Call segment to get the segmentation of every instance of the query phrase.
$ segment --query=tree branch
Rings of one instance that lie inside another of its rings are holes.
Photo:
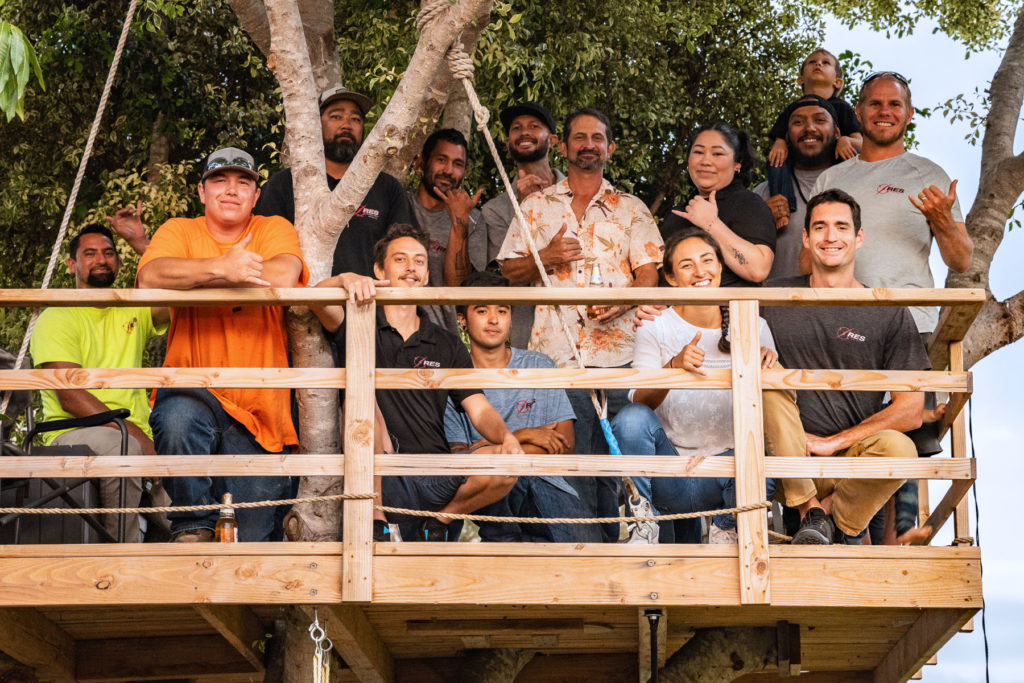
[[[983,307],[964,341],[965,368],[969,369],[977,362],[991,353],[1024,337],[1024,292],[1019,292],[1003,302],[998,302],[989,294],[988,300]]]
[[[983,144],[982,175],[986,173],[985,165],[986,161],[985,157],[991,157],[994,162],[1013,155],[1013,144],[1024,95],[1024,7],[1022,7],[1015,22],[1014,30],[1000,64],[993,77],[990,90],[991,102]]]
[[[230,6],[238,18],[242,27],[265,56],[269,56],[271,47],[271,34],[266,9],[260,0],[227,0]]]

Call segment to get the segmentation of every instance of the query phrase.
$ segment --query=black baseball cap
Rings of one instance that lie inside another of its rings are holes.
[[[259,175],[253,157],[239,148],[230,147],[220,149],[210,154],[207,160],[201,180],[204,181],[211,175],[218,172],[229,170],[239,171],[249,176],[254,180],[259,180]]]
[[[837,112],[831,103],[827,100],[817,95],[809,94],[801,97],[787,106],[783,114],[783,119],[788,126],[789,119],[794,112],[799,109],[806,106],[818,106],[827,111],[838,128],[839,120]]]
[[[343,86],[339,86],[322,92],[319,97],[319,109],[322,114],[327,106],[336,101],[343,100],[348,100],[355,103],[364,117],[374,104],[373,100],[367,96],[360,93],[349,90]]]
[[[548,127],[551,134],[556,134],[556,125],[553,117],[549,111],[541,105],[534,102],[527,101],[519,104],[513,105],[503,110],[500,115],[500,119],[507,134],[514,119],[519,116],[524,115],[534,116],[540,120]]]

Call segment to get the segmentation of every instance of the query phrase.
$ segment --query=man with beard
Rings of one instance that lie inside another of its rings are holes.
[[[128,307],[55,307],[44,310],[36,322],[31,339],[31,353],[36,367],[44,369],[101,368],[135,368],[141,366],[143,353],[150,338],[167,331],[169,316],[168,308]],[[85,417],[117,409],[128,409],[131,413],[125,422],[128,433],[128,454],[155,455],[149,420],[150,411],[145,389],[58,389],[41,391],[44,421]],[[106,227],[92,225],[81,230],[71,241],[67,266],[74,277],[76,289],[110,288],[115,280],[120,265],[112,234]],[[121,455],[121,432],[115,423],[103,425],[50,432],[42,435],[43,444],[59,446],[86,446],[95,455]],[[119,479],[103,479],[100,484],[100,504],[105,507],[119,507]],[[140,478],[125,478],[126,506],[138,507],[142,490]],[[138,515],[128,515],[125,541],[137,542],[139,534]],[[116,538],[118,525],[117,515],[104,515],[103,526]],[[117,213],[117,221],[131,209],[123,209]]]
[[[549,165],[548,154],[551,144],[557,144],[556,127],[553,117],[547,109],[533,101],[508,107],[499,115],[506,132],[508,153],[517,166],[517,174],[514,180],[515,200],[521,202],[530,195],[564,179],[564,175]],[[512,200],[506,191],[484,204],[482,212],[487,228],[487,260],[489,265],[496,258],[514,216]],[[517,306],[512,309],[512,317],[510,339],[513,347],[524,348],[528,345],[530,332],[533,322],[533,308],[529,306]]]
[[[788,126],[785,138],[789,153],[785,167],[796,198],[796,210],[791,212],[785,194],[770,195],[769,182],[760,183],[753,191],[766,201],[775,218],[778,231],[774,260],[768,278],[793,276],[808,271],[809,263],[798,264],[802,248],[802,230],[807,200],[812,195],[811,190],[820,174],[837,162],[835,151],[839,133],[837,112],[828,101],[816,95],[805,95],[789,105],[784,113]]]
[[[944,263],[955,272],[964,272],[970,265],[973,245],[967,233],[956,195],[956,185],[940,167],[928,159],[906,151],[904,137],[914,112],[908,80],[896,72],[884,71],[869,75],[861,88],[856,108],[864,139],[861,154],[822,173],[816,182],[812,195],[833,187],[844,190],[855,198],[862,208],[863,222],[875,237],[867,241],[856,262],[855,277],[867,287],[906,288],[931,288],[935,284],[928,260],[933,239],[937,242]],[[938,440],[938,423],[943,407],[937,407],[934,393],[925,396],[924,427],[910,434],[921,456],[942,452]],[[901,489],[896,504],[908,513],[897,512],[897,530],[901,535],[909,532],[913,522],[900,520],[916,515],[916,493]],[[937,325],[938,311],[933,307],[915,307],[910,311],[925,342]],[[906,487],[914,489],[916,482],[910,481]]]
[[[339,237],[334,255],[332,273],[353,272],[367,276],[372,275],[374,245],[393,223],[412,223],[411,208],[400,183],[387,173],[380,173],[360,206],[353,215]],[[374,104],[367,96],[339,87],[322,92],[319,102],[328,186],[333,191],[348,169],[363,141],[364,117]],[[271,176],[262,188],[253,214],[263,216],[281,216],[294,224],[295,203],[291,170],[285,169]]]
[[[568,178],[527,197],[521,204],[527,225],[512,222],[498,257],[504,275],[512,285],[540,284],[542,279],[525,240],[528,229],[554,287],[587,287],[597,268],[606,287],[656,287],[663,248],[662,238],[651,214],[641,200],[615,188],[603,176],[603,167],[615,150],[610,123],[604,113],[592,108],[581,108],[567,116],[559,149],[568,162]],[[581,356],[587,367],[628,367],[633,358],[634,330],[628,306],[562,306],[561,311],[565,323],[573,333]],[[528,348],[549,355],[559,367],[575,367],[572,350],[553,307],[538,305]],[[582,454],[608,453],[607,444],[587,390],[567,391],[577,419],[575,426],[575,451]],[[597,508],[604,513],[617,509],[616,482],[602,482],[606,486],[597,493]],[[626,390],[607,391],[609,419],[627,403]],[[617,539],[617,527],[605,530],[607,540]]]
[[[465,177],[468,154],[468,144],[462,133],[454,129],[441,129],[430,135],[424,143],[421,153],[414,159],[414,167],[421,172],[421,181],[415,190],[408,190],[417,225],[429,237],[429,286],[459,286],[464,278],[472,272],[484,270],[487,264],[487,234],[481,211],[475,208],[484,190],[479,190],[472,196],[461,186]],[[433,322],[453,333],[459,333],[454,306],[432,306],[428,310]]]

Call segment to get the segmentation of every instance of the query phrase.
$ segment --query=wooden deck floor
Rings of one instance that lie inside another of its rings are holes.
[[[800,625],[804,681],[900,681],[915,672],[981,608],[980,551],[972,547],[770,547],[771,601],[767,604],[741,604],[736,546],[631,546],[511,544],[378,544],[374,552],[373,601],[369,604],[341,603],[341,543],[305,544],[0,546],[0,651],[37,670],[46,680],[123,681],[134,680],[263,681],[262,661],[252,648],[287,605],[302,604],[318,610],[348,667],[340,680],[449,681],[464,649],[524,647],[539,652],[517,681],[636,681],[639,657],[649,639],[644,609],[663,609],[667,623],[664,655],[683,646],[693,629],[721,626],[773,626],[782,619]],[[744,680],[756,681],[779,677],[770,672]]]

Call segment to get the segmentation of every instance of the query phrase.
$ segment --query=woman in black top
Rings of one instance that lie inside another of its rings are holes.
[[[708,232],[721,246],[725,265],[720,286],[759,286],[768,275],[773,261],[776,236],[775,222],[770,210],[762,199],[747,189],[755,162],[755,157],[746,133],[720,122],[700,128],[691,145],[687,165],[690,178],[698,193],[684,206],[676,207],[662,223],[660,230],[664,240],[685,227],[695,226]]]

